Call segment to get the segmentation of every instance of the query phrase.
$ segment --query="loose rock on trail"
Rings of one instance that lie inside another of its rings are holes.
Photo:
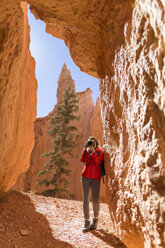
[[[109,247],[122,248],[126,247],[113,232],[113,226],[110,218],[108,206],[105,204],[101,204],[98,229],[95,231],[90,231],[86,233],[81,232],[84,222],[82,208],[82,201],[67,200],[41,196],[32,194],[26,194],[14,192],[4,194],[0,194],[0,247],[3,248],[66,248],[72,247],[77,248],[85,248],[89,247],[94,248],[107,248]],[[91,219],[92,221],[92,204],[90,204]]]

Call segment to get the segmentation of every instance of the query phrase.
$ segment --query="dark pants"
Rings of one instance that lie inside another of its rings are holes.
[[[100,180],[92,179],[84,177],[82,177],[81,180],[82,184],[83,198],[83,205],[84,217],[85,219],[89,219],[89,199],[90,187],[91,189],[92,195],[93,207],[94,217],[97,218],[99,214],[100,207],[99,205],[100,187]]]

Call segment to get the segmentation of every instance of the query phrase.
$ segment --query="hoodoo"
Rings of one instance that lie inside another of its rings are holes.
[[[101,119],[101,113],[99,97],[97,100],[96,106],[95,108],[92,96],[92,92],[89,88],[85,91],[76,93],[79,100],[78,104],[79,108],[78,114],[80,117],[80,121],[74,121],[74,125],[78,128],[79,137],[77,141],[77,146],[73,152],[73,158],[68,156],[67,160],[69,163],[69,168],[71,171],[67,180],[69,183],[67,189],[69,193],[73,195],[73,199],[80,200],[82,199],[81,179],[80,181],[81,176],[82,166],[80,160],[81,155],[84,143],[88,138],[88,137],[92,135],[97,136],[102,146],[103,142],[103,127]],[[56,111],[56,105],[52,112],[48,115],[42,118],[37,118],[34,124],[35,142],[34,147],[32,151],[30,162],[30,166],[27,172],[21,174],[13,188],[18,191],[31,191],[39,194],[48,188],[45,186],[41,186],[43,187],[37,185],[39,172],[49,159],[48,157],[40,157],[45,153],[53,149],[52,144],[52,140],[50,136],[47,131],[50,129],[50,116],[54,115]],[[57,96],[57,104],[62,104],[62,97],[68,78],[70,78],[72,88],[75,92],[75,85],[73,79],[72,81],[70,70],[68,70],[66,64],[64,64],[58,81]],[[102,185],[100,197],[102,201],[105,201],[105,187],[106,186]],[[53,176],[54,171],[52,171]]]

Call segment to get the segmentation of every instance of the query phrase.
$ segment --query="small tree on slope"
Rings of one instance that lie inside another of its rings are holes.
[[[50,188],[42,192],[43,195],[47,196],[60,197],[64,197],[68,195],[67,187],[68,183],[67,176],[69,176],[70,171],[68,168],[69,164],[67,160],[68,155],[73,156],[73,148],[77,146],[76,142],[79,135],[77,134],[78,130],[74,125],[71,125],[71,122],[75,120],[79,120],[79,116],[75,114],[78,112],[78,104],[79,100],[78,100],[76,95],[70,85],[70,81],[68,77],[65,89],[63,95],[63,104],[56,104],[56,112],[54,116],[50,118],[50,124],[51,128],[48,132],[53,140],[53,150],[47,152],[42,156],[46,157],[46,156],[50,157],[49,161],[44,165],[42,169],[39,173],[39,179],[43,175],[48,175],[37,184],[41,185],[44,184]],[[51,171],[55,172],[52,177]]]

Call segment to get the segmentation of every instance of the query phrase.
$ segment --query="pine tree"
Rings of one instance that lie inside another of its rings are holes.
[[[53,146],[53,150],[47,152],[42,156],[46,157],[46,156],[50,157],[49,161],[44,165],[42,169],[39,173],[39,179],[43,175],[47,176],[37,184],[41,185],[44,184],[49,188],[41,193],[44,195],[47,196],[59,197],[63,197],[68,195],[67,187],[68,183],[67,176],[69,176],[70,171],[68,168],[69,164],[67,160],[69,154],[69,156],[73,157],[73,150],[77,145],[77,139],[79,135],[77,134],[78,130],[75,126],[70,123],[75,120],[79,120],[79,116],[76,114],[78,111],[78,104],[79,100],[71,87],[70,82],[71,78],[68,77],[67,84],[66,82],[66,87],[63,94],[63,100],[62,104],[56,104],[56,112],[54,116],[50,117],[50,129],[48,132],[52,139]],[[51,171],[53,171],[53,177],[52,175]]]

